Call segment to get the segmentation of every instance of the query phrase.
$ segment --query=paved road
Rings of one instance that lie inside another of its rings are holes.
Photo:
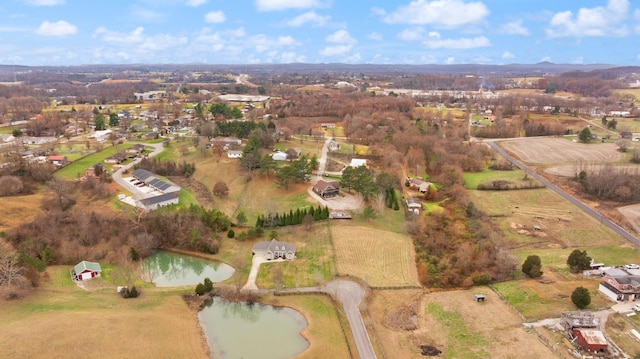
[[[494,149],[506,159],[522,170],[530,176],[534,178],[570,202],[575,205],[594,218],[630,242],[640,247],[640,240],[630,233],[580,201],[530,169],[507,153],[494,141],[486,141],[485,143]]]
[[[365,291],[358,283],[348,280],[337,279],[327,283],[322,289],[331,294],[341,303],[346,314],[358,352],[359,358],[364,359],[375,359],[376,355],[369,337],[359,309],[359,306],[365,296]]]
[[[138,158],[128,164],[123,166],[112,174],[112,179],[119,185],[123,188],[133,193],[138,193],[137,188],[133,184],[126,180],[122,179],[122,173],[126,170],[132,167],[143,159]],[[154,150],[148,154],[148,157],[152,157],[162,152],[164,148],[162,143],[152,144],[144,143],[145,147],[146,146],[154,147]]]

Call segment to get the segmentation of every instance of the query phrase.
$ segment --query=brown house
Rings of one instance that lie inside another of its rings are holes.
[[[330,181],[320,180],[313,186],[313,191],[321,197],[323,198],[334,197],[339,195],[339,181]]]

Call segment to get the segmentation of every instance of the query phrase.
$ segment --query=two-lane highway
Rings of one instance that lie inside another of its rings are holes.
[[[577,206],[585,212],[624,238],[637,246],[640,246],[640,240],[636,237],[602,215],[566,192],[546,179],[527,167],[505,151],[494,141],[486,141],[485,143],[495,150],[506,159],[529,175],[537,180],[573,204]]]

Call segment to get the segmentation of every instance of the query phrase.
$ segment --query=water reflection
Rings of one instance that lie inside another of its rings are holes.
[[[216,297],[199,313],[200,322],[207,337],[213,358],[220,359],[226,358],[261,359],[279,359],[290,358],[306,350],[309,344],[300,333],[307,325],[306,319],[301,313],[290,308],[275,307],[267,305],[255,304],[250,305],[242,302],[232,303]]]
[[[230,266],[224,263],[212,261],[208,261],[198,258],[166,251],[159,250],[154,253],[143,261],[142,268],[143,274],[147,280],[152,282],[161,287],[195,285],[201,282],[207,277],[214,282],[222,281],[231,277],[235,270]]]

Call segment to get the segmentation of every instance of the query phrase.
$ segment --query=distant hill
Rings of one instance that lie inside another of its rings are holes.
[[[241,64],[237,65],[225,64],[160,64],[90,65],[68,66],[34,66],[0,65],[0,73],[17,72],[80,73],[107,73],[129,71],[149,72],[158,71],[199,71],[245,73],[315,73],[378,74],[424,74],[461,75],[465,74],[498,76],[541,75],[553,75],[567,72],[614,71],[623,73],[632,72],[640,72],[640,67],[621,67],[609,64],[555,64],[548,61],[535,64],[510,64],[500,65],[466,64],[443,65],[437,64],[414,65],[394,64],[344,64],[340,63],[318,64],[299,63],[285,64]]]

